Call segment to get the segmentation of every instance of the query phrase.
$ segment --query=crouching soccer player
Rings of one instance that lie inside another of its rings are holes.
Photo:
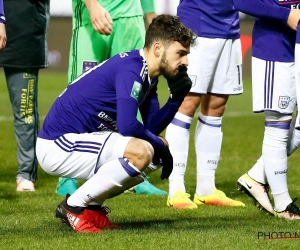
[[[188,63],[187,56],[192,45],[195,41],[195,37],[192,31],[180,22],[178,17],[167,15],[161,15],[153,20],[146,33],[145,45],[143,49],[119,54],[86,72],[69,85],[65,91],[55,101],[46,118],[37,140],[37,157],[42,168],[51,175],[87,180],[83,185],[59,204],[55,215],[77,232],[102,232],[103,228],[115,227],[107,217],[107,212],[102,206],[104,201],[143,181],[143,176],[157,169],[151,162],[157,164],[161,159],[163,163],[161,179],[167,179],[173,170],[173,159],[168,148],[166,140],[158,136],[172,120],[192,84],[186,72]],[[160,110],[157,93],[158,77],[161,75],[165,76],[171,93],[170,98]],[[144,123],[140,123],[136,117],[139,107]]]

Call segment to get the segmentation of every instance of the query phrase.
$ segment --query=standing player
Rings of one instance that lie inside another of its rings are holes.
[[[72,82],[68,87],[57,99],[47,115],[37,141],[37,156],[42,167],[48,174],[88,180],[71,195],[67,195],[66,199],[58,205],[55,215],[77,232],[101,232],[103,228],[112,227],[101,205],[107,198],[125,186],[129,187],[128,182],[134,184],[135,179],[144,177],[142,171],[146,170],[152,158],[154,163],[161,159],[163,164],[161,179],[167,179],[172,171],[173,165],[173,159],[165,140],[159,135],[171,121],[192,85],[186,71],[188,62],[187,57],[190,47],[194,42],[194,36],[191,30],[183,25],[177,16],[161,15],[154,19],[147,31],[144,49],[118,54],[105,62],[94,67]],[[160,110],[157,93],[158,78],[161,74],[167,78],[171,96]],[[135,116],[139,107],[145,124],[140,123]]]
[[[48,67],[47,54],[47,36],[49,17],[49,0],[42,0],[34,2],[29,0],[21,1],[4,1],[4,7],[7,20],[6,27],[7,36],[8,40],[5,48],[0,54],[0,66],[4,68],[7,86],[14,116],[14,130],[17,143],[17,157],[19,168],[16,177],[17,191],[35,191],[34,183],[36,182],[38,166],[35,151],[36,140],[39,128],[38,95],[38,81],[39,69]]]
[[[265,116],[265,126],[264,137],[262,145],[262,155],[251,169],[237,180],[239,189],[253,198],[257,206],[278,217],[288,219],[300,219],[300,211],[291,198],[288,191],[287,180],[287,147],[291,120],[296,104],[295,70],[294,59],[295,35],[295,30],[300,18],[300,11],[296,8],[300,5],[300,0],[292,1],[283,1],[271,0],[267,1],[255,0],[251,1],[243,0],[234,0],[235,7],[241,11],[256,17],[255,23],[253,29],[252,66],[253,111],[257,113],[264,112]],[[274,210],[268,195],[268,185],[270,186],[274,201]]]
[[[155,13],[154,0],[117,0],[113,1],[109,0],[72,0],[73,15],[72,18],[73,28],[70,52],[68,76],[69,83],[80,75],[95,65],[104,61],[116,54],[134,49],[139,49],[143,47],[145,39],[145,34],[144,13],[147,26],[156,15]],[[63,197],[68,193],[72,193],[77,189],[76,179],[60,178],[57,187],[57,193]],[[146,179],[145,181],[132,189],[135,193],[166,195],[166,192],[157,188]]]
[[[174,160],[174,169],[169,179],[169,196],[166,205],[181,209],[190,209],[197,208],[197,205],[240,206],[245,206],[242,202],[231,199],[215,187],[215,174],[219,161],[223,135],[221,128],[223,115],[229,95],[237,95],[243,93],[242,72],[242,58],[240,37],[239,14],[233,7],[232,0],[219,0],[213,2],[206,0],[181,0],[178,9],[178,15],[184,24],[191,28],[198,35],[196,47],[190,50],[188,74],[193,83],[191,91],[185,99],[172,122],[167,128],[166,135]],[[189,131],[196,109],[201,105],[195,135],[195,143],[197,162],[197,186],[193,201],[189,200],[190,194],[186,193],[184,182],[187,161],[189,142]]]

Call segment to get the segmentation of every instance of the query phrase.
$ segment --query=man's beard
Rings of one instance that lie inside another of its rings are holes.
[[[166,58],[166,52],[164,52],[162,56],[162,58],[160,64],[160,69],[162,73],[163,76],[167,78],[172,78],[176,75],[177,71],[176,69],[172,69],[168,62],[168,60]]]

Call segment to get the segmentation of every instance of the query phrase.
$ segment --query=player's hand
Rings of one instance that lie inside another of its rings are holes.
[[[152,161],[154,165],[155,165],[159,164],[160,160],[163,162],[162,171],[160,178],[163,180],[166,179],[168,179],[173,169],[173,158],[167,145],[166,145],[161,149],[159,149],[155,150],[155,151]]]
[[[106,35],[110,35],[112,32],[112,26],[113,22],[108,11],[101,6],[97,1],[93,0],[84,0],[84,2],[89,12],[91,22],[94,28],[98,33]]]
[[[175,76],[171,78],[167,78],[168,86],[170,90],[171,94],[171,98],[172,100],[182,102],[187,94],[188,94],[192,86],[192,83],[187,73],[187,67],[183,65],[180,65],[178,68],[178,72]]]
[[[288,17],[287,23],[293,30],[297,30],[297,28],[300,18],[300,10],[298,9],[291,9],[290,13]]]
[[[5,48],[7,39],[6,34],[5,24],[4,23],[0,23],[0,51],[1,51]]]

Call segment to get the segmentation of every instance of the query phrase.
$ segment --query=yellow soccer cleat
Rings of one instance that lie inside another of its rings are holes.
[[[213,193],[209,195],[203,196],[199,196],[196,194],[195,193],[194,199],[194,203],[198,205],[206,205],[225,206],[230,206],[241,207],[245,207],[245,204],[242,202],[231,199],[227,197],[225,193],[220,190],[215,189]]]
[[[168,198],[167,202],[167,206],[172,207],[178,209],[193,209],[197,208],[197,206],[190,198],[190,194],[181,191],[177,191],[173,197],[172,198]]]

